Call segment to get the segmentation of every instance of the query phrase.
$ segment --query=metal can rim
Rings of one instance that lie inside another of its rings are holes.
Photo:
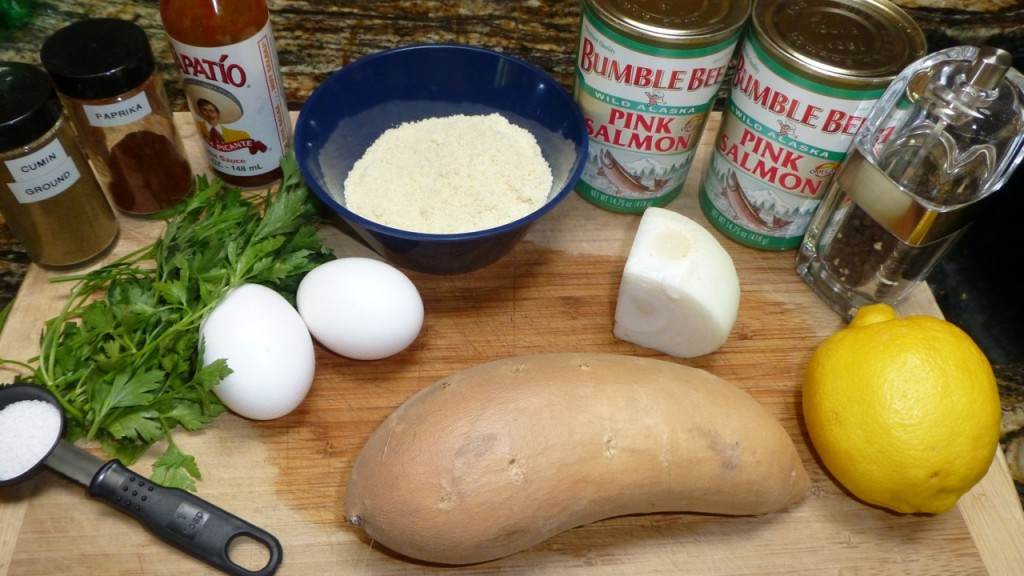
[[[832,13],[848,15],[850,19],[854,10],[874,16],[878,22],[902,34],[885,36],[893,41],[889,45],[891,58],[876,52],[870,52],[877,64],[858,68],[851,65],[844,68],[812,52],[809,46],[788,38],[777,27],[773,17],[778,9],[786,9],[789,5],[807,7],[807,3],[788,0],[754,0],[748,38],[755,38],[762,50],[769,55],[772,62],[792,73],[812,79],[819,79],[828,84],[850,89],[870,89],[883,90],[904,68],[926,54],[927,45],[923,31],[914,19],[897,5],[887,0],[829,0],[814,3],[813,8],[819,10],[832,9]]]
[[[591,14],[626,37],[665,48],[682,49],[714,45],[736,36],[748,22],[752,7],[752,0],[720,0],[715,3],[724,5],[724,19],[691,26],[668,26],[664,21],[660,22],[649,13],[643,14],[636,0],[583,0],[582,7],[584,14]],[[626,12],[629,6],[635,8],[633,15]],[[684,23],[685,18],[678,18],[677,22]],[[702,6],[709,3],[701,1]]]

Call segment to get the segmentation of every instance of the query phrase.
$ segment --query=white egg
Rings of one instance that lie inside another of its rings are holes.
[[[361,360],[375,360],[394,355],[408,347],[417,337],[423,325],[424,311],[421,296],[412,281],[403,273],[389,264],[369,258],[349,257],[324,263],[307,273],[299,285],[296,298],[297,308],[314,338],[333,352],[349,358]]]
[[[256,420],[269,420],[284,416],[299,406],[306,396],[312,384],[315,366],[315,351],[310,333],[294,307],[282,296],[272,289],[256,284],[245,284],[231,290],[206,318],[200,329],[200,337],[204,343],[203,365],[224,358],[232,372],[214,388],[214,392],[229,409],[241,416]]]

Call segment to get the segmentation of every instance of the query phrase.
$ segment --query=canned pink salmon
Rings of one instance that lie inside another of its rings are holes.
[[[589,157],[576,189],[584,198],[610,211],[639,213],[649,206],[663,206],[676,197],[682,189],[708,116],[750,12],[749,0],[688,0],[669,3],[653,0],[583,0],[575,95],[588,127]]]
[[[925,54],[925,39],[919,26],[901,9],[885,0],[755,0],[749,28],[741,47],[722,118],[699,194],[701,209],[712,224],[733,240],[745,245],[768,250],[791,250],[799,245],[810,220],[862,122],[893,78],[905,67]]]

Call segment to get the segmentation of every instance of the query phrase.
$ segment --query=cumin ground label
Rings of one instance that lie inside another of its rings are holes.
[[[736,45],[740,29],[750,10],[746,0],[717,3],[731,6],[727,10],[700,12],[708,7],[695,7],[693,14],[681,14],[681,9],[625,0],[585,0],[578,49],[575,96],[587,125],[590,152],[576,191],[585,198],[603,208],[619,212],[639,213],[650,206],[663,206],[677,196],[687,177],[706,121]],[[661,31],[657,39],[652,30]]]
[[[754,8],[749,29],[739,52],[725,108],[699,194],[700,207],[709,221],[727,236],[743,245],[768,250],[786,250],[798,247],[814,213],[871,108],[897,73],[925,53],[923,35],[908,15],[883,0],[820,0],[817,4],[787,2],[783,0],[760,0]]]

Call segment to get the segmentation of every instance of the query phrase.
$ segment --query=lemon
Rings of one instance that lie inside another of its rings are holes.
[[[817,347],[807,368],[802,395],[804,417],[812,445],[832,476],[856,497],[868,503],[899,512],[937,514],[951,509],[959,498],[986,474],[999,443],[1001,407],[994,374],[985,355],[969,336],[949,321],[925,316],[898,317],[890,305],[876,304],[861,308],[849,325],[833,334]]]

